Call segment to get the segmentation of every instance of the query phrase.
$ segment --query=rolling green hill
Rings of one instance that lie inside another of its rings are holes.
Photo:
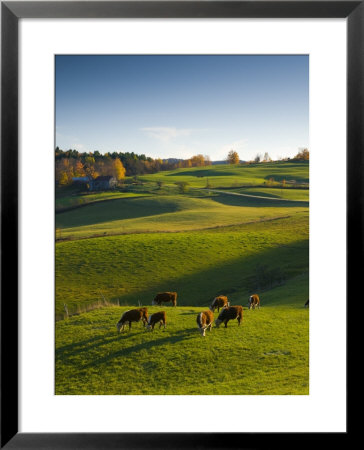
[[[197,198],[186,195],[172,196],[154,196],[113,200],[109,202],[98,202],[79,209],[69,211],[56,215],[56,227],[62,230],[62,237],[75,239],[120,234],[160,232],[171,232],[195,230],[249,223],[290,216],[308,210],[308,202],[280,202],[261,199],[234,196],[223,193],[213,193],[210,198],[205,197]]]
[[[139,177],[139,184],[128,184],[121,191],[89,194],[70,192],[57,193],[58,206],[66,207],[70,197],[72,209],[56,214],[56,302],[56,393],[61,394],[190,394],[201,393],[201,382],[205,394],[308,394],[308,312],[303,306],[308,297],[309,235],[309,214],[308,163],[284,162],[246,166],[209,166],[165,172]],[[208,306],[216,295],[225,294],[233,304],[245,305],[252,292],[261,295],[263,307],[258,311],[246,311],[243,327],[232,322],[227,330],[215,329],[204,338],[199,335],[195,321],[197,313]],[[162,291],[178,291],[178,308],[167,307],[168,330],[146,333],[138,323],[129,334],[117,335],[115,325],[122,311],[138,304],[148,305],[152,312],[159,308],[150,306],[155,294]],[[272,177],[276,180],[296,181],[285,189],[264,185]],[[190,185],[188,193],[180,194],[175,181],[187,181]],[[219,193],[205,190],[207,177],[212,189],[222,188]],[[157,181],[163,181],[163,186],[158,188]],[[212,383],[212,372],[218,381]],[[66,303],[70,318],[65,312]]]
[[[138,300],[149,305],[156,292],[166,290],[177,290],[179,294],[179,304],[188,305],[206,305],[216,294],[239,289],[247,294],[251,286],[247,281],[255,275],[259,265],[268,265],[284,273],[286,279],[308,270],[308,213],[296,213],[291,217],[230,227],[223,227],[210,230],[175,233],[145,233],[63,242],[56,245],[56,313],[62,314],[64,302],[68,305],[70,311],[76,311],[85,303],[95,303],[104,296],[108,299],[116,300],[122,304],[137,304]]]
[[[276,181],[280,181],[284,180],[289,181],[294,180],[298,183],[308,183],[309,179],[309,166],[308,161],[296,162],[277,162],[271,163],[227,165],[213,165],[209,166],[180,169],[153,174],[140,176],[138,179],[148,181],[162,181],[166,183],[172,183],[180,181],[186,181],[193,187],[205,187],[207,179],[214,188],[219,187],[230,187],[236,185],[260,185],[272,178]]]

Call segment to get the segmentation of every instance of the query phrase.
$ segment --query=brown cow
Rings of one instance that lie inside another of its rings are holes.
[[[135,309],[129,310],[123,313],[121,317],[116,326],[118,331],[119,332],[123,331],[126,323],[128,322],[129,324],[129,331],[131,328],[131,322],[138,322],[142,320],[143,322],[147,322],[148,320],[148,314],[146,310],[146,308],[137,308],[139,309]]]
[[[148,322],[148,308],[146,307],[141,307],[139,308],[138,309],[144,312],[144,314],[142,318],[143,326],[144,328],[145,326]]]
[[[202,336],[205,336],[205,330],[208,329],[211,331],[211,329],[214,317],[213,312],[209,310],[208,310],[201,312],[197,317],[197,323]]]
[[[166,327],[166,315],[165,311],[160,311],[158,312],[153,314],[149,316],[148,324],[147,325],[147,329],[151,331],[154,329],[155,324],[159,322],[160,324],[159,329],[163,324],[165,329]]]
[[[171,301],[173,306],[176,306],[177,304],[177,293],[175,292],[164,292],[162,293],[158,293],[155,297],[152,303],[154,305],[156,304],[160,306],[163,302],[169,302]]]
[[[223,321],[225,324],[225,328],[227,328],[227,325],[228,321],[237,318],[239,327],[243,318],[243,307],[238,305],[239,306],[232,306],[225,308],[223,308],[221,313],[219,315],[215,322],[216,327],[218,328]]]
[[[213,300],[213,301],[210,307],[209,307],[212,312],[214,312],[217,307],[219,313],[220,308],[231,306],[230,305],[230,304],[227,297],[222,295],[217,297]]]
[[[255,309],[257,306],[260,310],[260,299],[258,295],[257,294],[253,294],[253,295],[249,297],[249,303],[248,301],[249,309]]]

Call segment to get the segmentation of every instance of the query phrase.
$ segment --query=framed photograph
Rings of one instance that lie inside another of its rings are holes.
[[[1,411],[1,446],[5,448],[166,448],[246,448],[263,446],[275,438],[282,445],[292,445],[291,440],[335,433],[338,439],[347,439],[347,312],[345,299],[357,292],[360,272],[362,230],[362,127],[363,3],[342,1],[116,2],[1,2],[2,49],[1,150],[2,180]]]

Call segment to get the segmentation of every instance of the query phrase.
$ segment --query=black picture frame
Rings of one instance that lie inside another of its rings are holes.
[[[363,272],[362,252],[363,248],[363,174],[364,122],[364,1],[240,1],[133,1],[51,2],[43,1],[33,2],[1,1],[1,224],[1,420],[1,448],[12,449],[106,449],[172,448],[176,449],[193,448],[199,449],[248,448],[270,447],[278,439],[280,447],[292,447],[294,441],[307,446],[314,435],[316,444],[327,444],[327,435],[319,433],[304,433],[299,436],[295,433],[170,433],[114,433],[18,433],[18,426],[18,315],[18,180],[18,21],[22,18],[254,18],[347,18],[347,204],[347,298],[360,291],[360,284]],[[349,427],[347,433],[337,433],[335,439],[338,443],[349,436]]]

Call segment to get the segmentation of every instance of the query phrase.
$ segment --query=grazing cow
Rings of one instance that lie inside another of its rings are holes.
[[[149,316],[147,327],[148,330],[152,331],[154,328],[155,324],[159,322],[160,324],[159,329],[163,324],[165,329],[166,327],[166,315],[165,311],[160,311],[158,312],[153,314]]]
[[[211,329],[214,317],[213,312],[209,310],[208,310],[201,312],[197,317],[197,323],[202,336],[205,336],[205,330],[208,329],[211,331]]]
[[[258,295],[257,294],[253,294],[253,295],[249,297],[249,299],[248,306],[249,304],[249,309],[255,309],[256,307],[260,308],[260,300]]]
[[[139,309],[135,309],[129,310],[123,313],[121,317],[116,326],[118,331],[119,332],[123,331],[126,323],[128,322],[129,324],[129,331],[131,328],[131,322],[138,322],[142,320],[143,322],[144,323],[148,321],[148,314],[146,310],[146,308],[137,308]]]
[[[225,308],[223,308],[221,313],[219,315],[215,322],[216,327],[218,328],[223,321],[225,324],[225,329],[227,326],[228,321],[237,318],[239,327],[243,318],[243,307],[238,305],[239,306],[232,306]]]
[[[169,302],[171,301],[173,306],[176,306],[177,304],[177,293],[175,292],[165,292],[163,293],[158,293],[155,297],[152,303],[154,305],[156,304],[160,306],[163,302]]]
[[[209,307],[212,312],[214,312],[217,307],[219,313],[220,308],[231,306],[230,305],[230,304],[227,297],[222,295],[217,297],[213,300],[213,301],[210,307]]]
[[[304,307],[306,307],[304,308],[309,307],[309,299],[308,299],[305,304]]]
[[[143,326],[144,328],[145,326],[148,322],[148,311],[147,307],[139,307],[141,308],[137,308],[145,313],[143,314],[142,318]]]

